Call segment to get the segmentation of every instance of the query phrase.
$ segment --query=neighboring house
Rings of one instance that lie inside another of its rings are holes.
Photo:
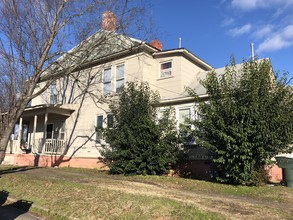
[[[31,101],[31,105],[25,110],[16,126],[8,147],[4,163],[16,165],[54,166],[86,167],[90,168],[104,166],[100,161],[100,151],[106,144],[100,133],[96,132],[97,128],[111,126],[112,118],[108,105],[108,101],[115,98],[127,81],[148,82],[152,90],[158,91],[161,97],[160,111],[164,111],[167,106],[174,106],[176,114],[177,127],[188,118],[195,118],[194,112],[194,99],[187,94],[185,90],[187,86],[195,88],[200,97],[205,98],[206,94],[204,89],[200,84],[200,79],[203,79],[208,71],[212,70],[211,66],[184,48],[180,48],[169,50],[162,50],[162,44],[156,40],[148,43],[115,33],[115,15],[107,11],[103,16],[102,29],[91,37],[88,42],[81,44],[75,48],[86,47],[91,43],[96,43],[100,45],[91,51],[86,63],[81,64],[73,74],[68,75],[64,74],[45,92]],[[207,176],[209,167],[209,163],[203,149],[191,149],[190,164],[195,168],[202,168]],[[62,74],[62,70],[55,73]],[[102,38],[104,42],[99,44]],[[44,75],[43,80],[48,76]]]

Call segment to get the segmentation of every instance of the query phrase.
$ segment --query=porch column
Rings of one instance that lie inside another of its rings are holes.
[[[47,137],[46,138],[46,133],[48,118],[48,112],[45,113],[44,122],[44,127],[43,138],[42,145],[42,149],[41,153],[43,153],[44,152],[46,139]]]
[[[22,153],[22,150],[20,149],[22,137],[22,127],[23,119],[24,118],[20,117],[19,122],[18,137],[17,152],[18,153]]]
[[[34,119],[33,132],[33,146],[32,153],[38,153],[38,147],[40,146],[36,146],[36,138],[35,136],[37,124],[37,115],[34,115]]]

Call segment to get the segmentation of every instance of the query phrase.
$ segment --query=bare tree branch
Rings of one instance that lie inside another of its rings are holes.
[[[109,10],[114,11],[119,18],[117,22],[119,24],[117,32],[124,33],[128,30],[135,31],[136,27],[131,27],[132,23],[137,21],[143,11],[143,7],[139,4],[135,4],[136,1],[123,0],[119,1],[115,0],[86,0],[82,1],[74,0],[3,0],[0,4],[0,88],[3,88],[0,92],[0,164],[3,160],[4,156],[9,139],[15,124],[19,119],[29,102],[49,89],[52,83],[61,77],[65,80],[75,80],[79,79],[79,72],[91,63],[95,62],[95,57],[103,58],[102,52],[108,49],[118,42],[121,41],[114,32],[97,32],[101,26],[100,19],[102,12]],[[81,97],[88,94],[96,104],[102,100],[98,93],[91,84],[98,80],[101,73],[97,72],[86,80],[81,83],[73,82],[73,89],[79,88]],[[76,101],[79,97],[77,96],[72,96],[67,100],[63,100],[71,103]],[[83,42],[77,45],[75,41]],[[131,51],[131,45],[128,45]],[[112,43],[110,39],[114,39]]]

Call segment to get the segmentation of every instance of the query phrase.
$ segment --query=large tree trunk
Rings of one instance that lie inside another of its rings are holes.
[[[119,16],[117,22],[118,25],[116,31],[120,29],[123,34],[128,27],[126,26],[134,21],[131,30],[140,29],[145,22],[144,16],[140,16],[144,13],[144,5],[128,4],[128,0],[119,1],[115,0],[95,0],[79,1],[57,0],[46,0],[38,1],[32,0],[22,1],[11,0],[7,1],[1,1],[0,6],[0,99],[0,164],[3,162],[8,143],[15,124],[22,114],[28,102],[47,90],[54,81],[62,76],[69,75],[77,70],[81,65],[86,63],[91,54],[95,49],[104,44],[107,39],[113,35],[103,37],[101,40],[88,40],[90,36],[101,28],[103,22],[98,23],[93,18],[99,17],[101,12],[107,10],[115,10]],[[78,43],[85,41],[87,46],[75,47]],[[37,83],[39,85],[38,90],[34,91]],[[67,52],[69,48],[73,48],[73,45],[75,49]],[[142,23],[138,22],[138,18]]]
[[[16,123],[19,119],[27,106],[28,100],[22,100],[22,101],[18,103],[15,107],[16,111],[11,112],[9,116],[8,114],[8,117],[10,120],[8,124],[7,125],[6,129],[3,130],[1,135],[0,144],[0,163],[1,165],[5,157],[6,151],[10,138],[10,136],[13,130]],[[33,84],[32,86],[34,86]],[[20,136],[19,138],[21,138]]]
[[[13,125],[12,128],[6,129],[4,133],[4,134],[0,135],[2,136],[0,142],[0,164],[2,164],[2,161],[3,163],[5,157],[8,144],[10,139],[10,135],[13,129]]]

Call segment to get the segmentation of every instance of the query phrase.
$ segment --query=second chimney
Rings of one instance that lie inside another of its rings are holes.
[[[162,51],[162,43],[156,39],[154,41],[153,39],[150,43],[150,45],[156,48],[161,51]]]
[[[102,28],[103,30],[114,31],[116,30],[116,16],[113,12],[109,11],[107,11],[102,14]]]

